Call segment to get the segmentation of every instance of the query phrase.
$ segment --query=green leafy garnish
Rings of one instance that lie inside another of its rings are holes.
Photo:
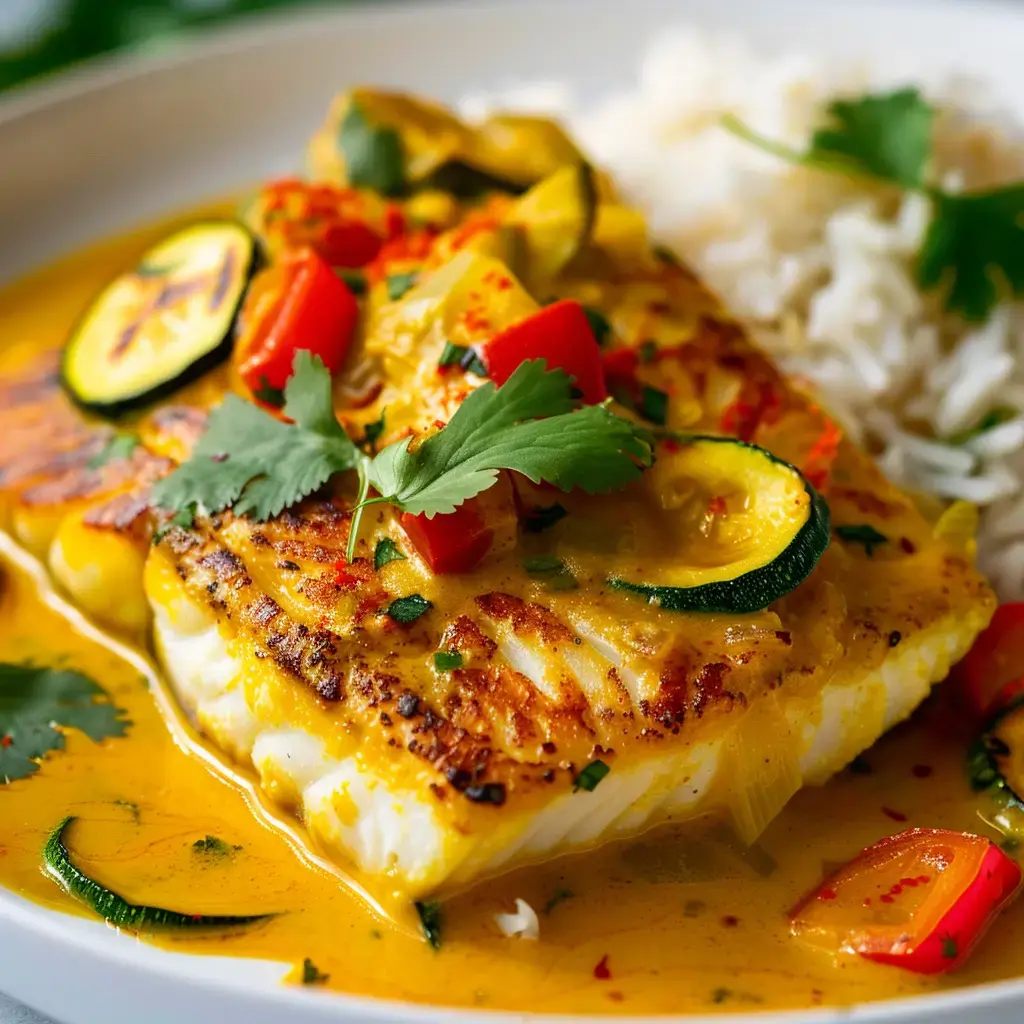
[[[658,352],[658,343],[652,339],[646,339],[637,349],[639,360],[642,364],[649,364],[654,360]]]
[[[371,189],[392,197],[403,195],[406,187],[403,147],[399,133],[393,129],[372,124],[354,101],[340,126],[338,140],[345,159],[345,169],[349,184],[354,187]]]
[[[390,301],[395,301],[401,299],[414,285],[418,276],[418,272],[395,273],[387,277],[387,296]]]
[[[253,395],[258,401],[275,408],[282,408],[285,402],[285,395],[283,389],[271,386],[265,376],[261,376],[260,381],[260,387],[253,391]]]
[[[364,429],[364,436],[361,443],[365,447],[371,450],[375,449],[377,442],[384,431],[385,427],[385,422],[386,410],[383,410],[378,419],[367,424]]]
[[[440,949],[442,942],[442,930],[443,918],[440,904],[435,901],[416,901],[414,905],[419,917],[422,929],[427,942],[435,949]]]
[[[644,418],[658,426],[664,426],[667,420],[668,402],[669,397],[666,392],[648,385],[643,385],[638,411]]]
[[[248,513],[259,522],[268,519],[320,488],[334,473],[355,468],[366,458],[352,442],[334,416],[330,375],[319,358],[305,350],[296,353],[294,371],[285,388],[285,415],[295,423],[285,424],[237,396],[229,393],[221,405],[210,414],[208,426],[189,460],[153,486],[153,497],[160,506],[173,511],[197,502],[213,513],[232,507],[238,515]]]
[[[488,370],[482,359],[475,350],[469,349],[467,353],[463,358],[460,363],[463,369],[467,372],[482,378],[488,378]]]
[[[192,849],[196,854],[215,857],[225,857],[234,852],[240,851],[243,847],[236,845],[232,845],[214,835],[206,835],[203,839],[199,839],[192,844]]]
[[[532,577],[544,580],[548,590],[571,590],[577,587],[577,581],[563,560],[555,556],[543,555],[526,558],[523,563],[525,571]]]
[[[1018,415],[1017,410],[1007,406],[997,406],[985,414],[974,426],[951,435],[947,439],[947,443],[955,445],[962,445],[976,437],[1012,419]]]
[[[358,269],[344,268],[335,268],[335,273],[346,285],[353,295],[360,296],[366,293],[367,287],[367,280],[364,272]]]
[[[387,614],[395,621],[401,624],[408,624],[421,617],[433,607],[432,602],[417,594],[407,596],[393,600],[387,610]]]
[[[383,566],[393,561],[400,560],[406,560],[406,557],[397,546],[391,538],[382,538],[378,542],[375,548],[374,557],[374,568],[379,571]]]
[[[310,958],[305,958],[303,962],[301,980],[302,985],[306,985],[325,984],[331,976],[320,971]]]
[[[452,671],[462,667],[463,663],[463,657],[459,652],[449,651],[441,651],[435,653],[433,657],[434,664],[438,671],[445,672]]]
[[[956,938],[948,934],[941,937],[941,941],[942,945],[941,952],[942,957],[946,959],[956,959],[959,954],[959,947]]]
[[[543,360],[524,361],[500,389],[490,381],[469,394],[447,425],[413,449],[405,439],[387,447],[372,461],[371,481],[383,499],[413,514],[446,514],[493,485],[502,469],[518,471],[536,483],[546,481],[566,491],[578,487],[589,494],[604,493],[638,478],[642,468],[653,461],[649,436],[602,406],[589,406],[574,412],[570,378],[560,370],[546,371]]]
[[[856,525],[842,525],[835,528],[836,534],[844,541],[863,545],[868,557],[873,556],[874,549],[880,545],[888,543],[888,538],[868,524],[858,524]]]
[[[98,469],[113,461],[119,461],[129,459],[141,442],[135,434],[114,434],[97,454],[88,462],[87,467],[92,470]]]
[[[611,769],[608,765],[599,759],[595,759],[588,764],[576,777],[574,781],[574,791],[582,790],[593,791],[597,786],[609,773]]]
[[[731,115],[723,119],[724,126],[742,138],[786,160],[835,172],[861,174],[898,187],[927,195],[933,203],[932,217],[918,257],[917,281],[924,290],[943,288],[945,308],[975,322],[986,319],[1003,294],[1024,294],[1024,185],[1016,184],[974,192],[952,193],[927,183],[933,154],[932,129],[937,111],[912,87],[887,93],[866,95],[852,100],[835,100],[827,109],[828,122],[814,133],[807,151],[799,152],[760,135]]]
[[[113,704],[104,690],[90,678],[73,670],[0,663],[0,779],[4,784],[30,776],[39,769],[39,761],[52,751],[62,750],[66,744],[62,729],[76,728],[97,743],[104,739],[124,736],[130,723],[125,717],[125,711]]]
[[[234,916],[187,914],[156,907],[132,904],[86,875],[72,861],[64,843],[65,831],[77,819],[69,815],[51,833],[43,850],[44,863],[48,874],[72,896],[84,903],[112,925],[137,931],[150,928],[209,928],[241,926],[271,918],[273,914]]]
[[[548,482],[566,491],[577,487],[589,494],[604,493],[633,481],[653,461],[652,438],[645,430],[597,405],[577,410],[569,377],[560,370],[547,371],[542,360],[524,362],[500,388],[490,381],[472,392],[458,408],[447,425],[417,445],[403,438],[371,458],[354,444],[338,422],[333,411],[330,374],[317,357],[300,350],[285,390],[285,415],[294,423],[284,423],[232,394],[210,416],[208,428],[189,460],[153,487],[155,503],[170,511],[196,504],[212,514],[230,507],[257,520],[266,520],[313,493],[339,471],[356,470],[361,485],[349,533],[348,560],[354,557],[361,514],[368,504],[387,502],[410,514],[446,514],[493,485],[502,470],[517,470],[535,483]],[[380,496],[368,498],[371,485]]]
[[[588,306],[584,306],[583,311],[589,323],[590,327],[599,346],[603,346],[612,333],[612,328],[608,320],[600,310]]]
[[[438,367],[447,367],[456,365],[460,365],[464,357],[466,357],[470,350],[468,347],[456,344],[446,340],[446,344],[438,361]]]

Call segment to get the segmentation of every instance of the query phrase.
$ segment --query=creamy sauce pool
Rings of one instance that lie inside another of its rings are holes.
[[[802,790],[750,851],[720,829],[663,829],[637,841],[504,876],[445,903],[444,945],[436,952],[423,941],[410,917],[396,922],[374,912],[360,895],[359,880],[328,867],[309,853],[300,834],[261,806],[248,779],[223,764],[180,717],[169,724],[159,708],[173,706],[159,679],[147,672],[142,649],[133,663],[68,624],[62,602],[25,569],[5,558],[0,589],[0,660],[72,666],[97,680],[133,722],[127,737],[98,745],[71,731],[66,750],[49,757],[35,776],[0,787],[0,884],[55,911],[89,914],[41,871],[41,848],[50,829],[68,813],[79,816],[68,843],[80,867],[129,900],[195,913],[236,914],[278,913],[272,920],[236,932],[145,934],[144,940],[181,952],[278,959],[284,975],[309,957],[338,990],[392,999],[509,1010],[615,1013],[741,1011],[846,1003],[922,993],[1024,974],[1024,901],[1000,918],[965,968],[952,977],[928,978],[848,957],[837,961],[790,938],[785,911],[831,868],[885,835],[916,825],[980,831],[983,800],[970,793],[963,767],[965,737],[937,698],[866,754],[862,771],[845,771],[824,788]],[[163,224],[132,237],[104,244],[16,284],[0,295],[0,345],[34,350],[61,344],[75,319],[105,282],[176,224]],[[540,914],[541,942],[505,939],[494,924],[494,913],[512,910],[516,896],[527,900]],[[224,847],[196,849],[209,835],[222,840]]]

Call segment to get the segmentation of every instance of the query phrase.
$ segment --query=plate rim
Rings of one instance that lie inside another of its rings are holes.
[[[723,1015],[646,1014],[625,1016],[556,1014],[480,1009],[385,999],[343,992],[311,992],[277,983],[254,990],[251,982],[231,976],[197,976],[189,970],[196,957],[122,939],[100,941],[63,926],[73,916],[39,905],[0,885],[0,938],[9,927],[12,942],[24,929],[84,958],[167,983],[187,983],[191,989],[230,998],[252,998],[281,1011],[313,1011],[321,1020],[398,1021],[417,1024],[434,1021],[559,1024],[671,1021],[681,1024],[754,1024],[765,1020],[789,1024],[826,1024],[892,1021],[915,1013],[990,1010],[1014,1004],[1024,1010],[1024,976],[960,988],[834,1007],[779,1010]],[[181,72],[194,63],[276,44],[283,36],[294,41],[338,22],[374,24],[404,23],[424,17],[455,16],[488,19],[513,4],[523,16],[557,7],[621,9],[621,0],[393,0],[383,7],[370,0],[358,0],[344,8],[328,9],[311,3],[287,10],[259,12],[236,22],[183,33],[165,53],[103,54],[13,88],[0,98],[0,131],[17,122],[46,115],[55,108],[159,74]],[[46,599],[71,625],[121,653],[128,650],[109,638],[51,589]],[[1024,7],[1013,0],[971,0],[978,17],[1012,17],[1024,26]],[[962,0],[856,0],[880,8],[960,8]],[[42,563],[19,547],[17,561],[40,581],[47,580]],[[790,0],[791,7],[817,8],[817,0]],[[101,922],[88,922],[97,936],[111,930]],[[26,1002],[25,993],[13,992],[13,998]],[[670,0],[660,0],[667,11],[673,10]],[[6,542],[0,548],[10,558]]]

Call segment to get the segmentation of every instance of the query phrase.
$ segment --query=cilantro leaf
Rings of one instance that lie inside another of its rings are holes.
[[[436,669],[441,672],[446,672],[453,671],[463,666],[463,657],[460,652],[450,651],[437,651],[433,656],[433,661]]]
[[[28,777],[39,769],[38,761],[50,752],[63,749],[66,741],[60,728],[77,728],[95,742],[125,735],[130,722],[124,716],[125,712],[110,702],[105,691],[90,678],[76,671],[0,663],[0,784]]]
[[[310,985],[325,984],[331,976],[322,972],[308,956],[303,960],[301,983],[304,985]]]
[[[354,100],[340,126],[338,138],[339,145],[344,155],[348,182],[352,187],[373,189],[387,196],[401,196],[406,187],[403,146],[399,133],[392,128],[373,125]]]
[[[574,792],[581,789],[592,792],[597,786],[611,771],[610,767],[598,758],[588,763],[585,767],[576,777],[574,781]]]
[[[839,161],[858,171],[914,189],[924,187],[932,150],[932,132],[935,110],[915,88],[905,88],[893,92],[865,95],[853,100],[834,100],[827,109],[829,123],[814,132],[806,159],[812,162]]]
[[[392,301],[396,301],[402,298],[414,286],[419,275],[418,270],[413,272],[399,273],[388,275],[386,284],[388,300]]]
[[[212,513],[231,507],[239,514],[247,514],[264,521],[317,490],[336,472],[356,468],[366,459],[339,424],[333,410],[330,375],[319,358],[304,350],[296,354],[293,374],[285,388],[285,415],[295,423],[285,424],[237,396],[229,394],[209,418],[208,427],[190,459],[152,488],[156,503],[167,510],[181,509],[194,502]]]
[[[925,289],[947,286],[945,306],[972,321],[984,320],[1005,293],[1019,294],[1024,291],[1024,184],[984,192],[952,195],[937,192],[933,195],[934,213],[919,255],[918,282]]]
[[[385,565],[393,561],[400,560],[406,560],[406,557],[391,538],[386,537],[379,540],[376,545],[374,555],[374,568],[378,571]]]
[[[634,480],[652,460],[651,441],[644,430],[597,405],[574,411],[570,378],[560,370],[547,371],[543,360],[524,361],[500,389],[489,381],[469,395],[446,426],[414,448],[404,439],[383,449],[370,466],[371,480],[384,499],[413,514],[445,514],[490,487],[503,469],[518,471],[535,482],[545,481],[567,491],[577,486],[590,494],[602,493]]]
[[[119,461],[129,459],[141,442],[135,434],[113,434],[105,445],[88,463],[87,469],[96,470],[113,461]]]
[[[840,525],[835,528],[836,534],[843,540],[849,543],[859,543],[863,546],[867,555],[872,558],[875,547],[888,543],[888,538],[868,524],[857,524],[853,525]]]
[[[420,920],[425,939],[435,950],[440,948],[442,944],[442,935],[443,917],[441,908],[439,903],[435,901],[415,901],[414,906]]]
[[[389,617],[396,622],[402,624],[409,624],[422,616],[433,608],[433,603],[418,594],[414,594],[392,600],[387,610]]]

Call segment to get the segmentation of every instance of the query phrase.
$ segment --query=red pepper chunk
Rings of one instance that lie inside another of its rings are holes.
[[[282,390],[292,372],[296,351],[307,350],[318,356],[332,374],[340,369],[353,338],[359,314],[357,300],[316,251],[306,248],[287,253],[281,260],[257,275],[250,286],[240,318],[234,356],[239,376],[254,394],[259,395],[270,389]]]
[[[480,562],[490,549],[495,534],[477,508],[474,500],[469,500],[451,513],[427,518],[425,514],[413,515],[406,513],[401,516],[401,525],[410,540],[435,574],[469,572]]]
[[[913,829],[884,839],[863,851],[796,906],[790,914],[792,934],[834,952],[856,953],[870,960],[924,974],[947,972],[962,964],[999,913],[1017,892],[1021,879],[1021,868],[989,840],[972,834],[936,829]]]
[[[560,368],[572,377],[586,404],[598,404],[608,397],[600,349],[581,304],[573,300],[564,300],[555,303],[502,331],[483,346],[480,354],[490,378],[500,385],[506,382],[523,361],[535,359],[545,359],[548,369]]]
[[[999,606],[986,630],[979,635],[969,652],[951,673],[959,682],[965,703],[976,716],[986,718],[1005,707],[1024,689],[1024,602],[1011,602]]]

